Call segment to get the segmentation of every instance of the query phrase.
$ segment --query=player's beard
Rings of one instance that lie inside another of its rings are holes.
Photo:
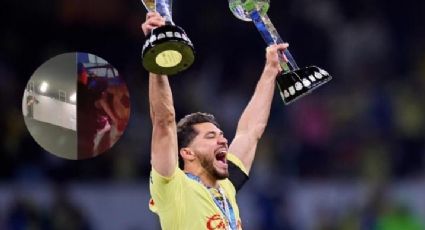
[[[198,155],[201,165],[205,170],[206,171],[215,178],[215,179],[220,180],[228,178],[229,174],[227,169],[224,173],[218,171],[214,166],[213,161],[214,163],[215,158],[206,156],[201,154],[198,154]]]

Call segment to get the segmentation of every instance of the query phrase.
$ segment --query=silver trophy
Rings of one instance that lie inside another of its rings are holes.
[[[328,72],[316,66],[312,66],[300,69],[287,48],[285,50],[279,53],[280,61],[283,71],[280,76],[277,77],[277,83],[282,99],[286,105],[294,101],[311,92],[315,89],[332,79]],[[229,0],[229,6],[233,14],[239,19],[246,21],[253,21],[265,41],[268,45],[283,43],[282,39],[278,33],[267,15],[267,13],[269,6],[269,0]],[[287,57],[288,61],[287,63],[283,60],[284,55]]]
[[[165,18],[166,22],[166,25],[153,29],[147,37],[142,50],[142,60],[144,68],[150,72],[158,74],[162,74],[171,75],[176,74],[186,69],[191,66],[194,60],[194,51],[193,44],[187,36],[184,30],[180,27],[176,26],[172,20],[172,16],[171,12],[172,6],[172,0],[141,0],[148,11],[155,11]]]

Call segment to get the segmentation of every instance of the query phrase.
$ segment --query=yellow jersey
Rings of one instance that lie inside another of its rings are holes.
[[[152,198],[149,203],[150,210],[159,216],[161,227],[164,230],[229,230],[229,221],[233,222],[233,226],[238,230],[242,230],[242,226],[236,199],[236,191],[235,187],[229,179],[225,179],[218,182],[224,195],[223,197],[228,201],[228,207],[232,210],[233,218],[229,218],[214,198],[213,194],[208,188],[198,181],[185,174],[177,165],[172,177],[166,177],[162,176],[152,168],[150,179],[150,192]],[[237,166],[241,171],[247,175],[246,170],[240,160],[232,154],[227,154],[227,160]]]

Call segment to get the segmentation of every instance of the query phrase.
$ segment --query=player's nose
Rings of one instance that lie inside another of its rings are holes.
[[[225,144],[227,147],[228,141],[224,136],[219,136],[218,141],[219,144]]]

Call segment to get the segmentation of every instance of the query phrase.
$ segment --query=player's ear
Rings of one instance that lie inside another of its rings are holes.
[[[180,152],[181,157],[185,160],[192,161],[195,159],[195,155],[193,151],[190,148],[186,147],[185,148],[181,148],[179,154]]]

